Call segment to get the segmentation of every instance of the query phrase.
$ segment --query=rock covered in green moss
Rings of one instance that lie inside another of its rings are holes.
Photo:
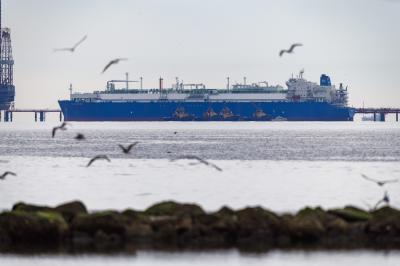
[[[339,216],[334,214],[330,211],[326,211],[320,207],[312,208],[306,207],[298,212],[296,216],[299,220],[299,218],[315,220],[319,221],[319,223],[316,222],[317,227],[321,234],[327,234],[333,236],[338,233],[344,233],[349,230],[349,226],[348,222]]]
[[[151,222],[151,218],[143,212],[130,209],[125,210],[121,213],[126,217],[128,222],[126,223],[125,228],[125,232],[127,239],[132,240],[138,240],[146,242],[147,240],[144,238],[151,238],[153,231],[152,232]]]
[[[129,243],[135,246],[139,246],[188,247],[283,247],[287,248],[300,246],[327,247],[400,247],[400,211],[389,207],[370,212],[350,206],[341,209],[327,210],[320,208],[305,208],[294,214],[279,215],[261,207],[248,207],[236,211],[226,207],[208,214],[200,207],[194,204],[183,204],[170,201],[158,203],[143,211],[129,209],[122,212],[114,211],[88,212],[84,204],[77,200],[54,207],[42,206],[19,203],[13,206],[13,211],[0,213],[0,249],[14,245],[26,244],[32,246],[40,246],[44,244],[56,245],[60,243],[77,248],[87,245],[100,246],[106,250],[110,248],[118,248]]]
[[[53,209],[56,211],[62,214],[64,218],[68,221],[72,221],[74,217],[75,217],[81,214],[87,214],[88,212],[86,207],[82,202],[78,201],[71,201],[73,202],[69,202],[59,205]]]
[[[400,211],[396,209],[389,207],[384,207],[379,209],[372,212],[371,214],[372,218],[368,221],[367,230],[372,233],[376,234],[387,235],[393,236],[400,237]]]
[[[54,209],[52,208],[47,206],[37,205],[28,204],[23,202],[19,202],[15,204],[14,204],[12,208],[12,211],[32,212],[45,211],[51,211]]]
[[[45,243],[49,242],[51,243],[60,241],[68,235],[69,231],[69,226],[60,214],[52,211],[43,210],[36,212],[13,211],[0,214],[0,226],[1,230],[12,243],[13,244]]]
[[[329,210],[329,214],[330,213],[339,217],[343,219],[348,222],[363,222],[367,221],[372,217],[370,213],[366,211],[356,207],[352,206],[347,206],[345,207],[346,208]]]
[[[59,213],[54,211],[40,211],[35,213],[35,215],[41,219],[43,219],[45,220],[51,224],[56,226],[60,235],[64,235],[68,233],[69,227],[68,223],[67,223],[62,215],[62,214]]]
[[[236,215],[236,212],[232,209],[226,206],[221,207],[217,212],[215,212],[216,215],[221,217],[226,216],[224,217],[228,216],[232,216]]]
[[[294,216],[288,216],[284,219],[284,223],[286,228],[286,232],[293,241],[297,242],[302,241],[306,243],[317,241],[326,235],[326,229],[323,222],[328,220],[327,215],[321,208],[306,208],[301,210]]]
[[[108,234],[114,234],[123,235],[125,232],[125,225],[127,222],[127,217],[115,211],[105,211],[88,214],[81,214],[75,217],[72,221],[71,225],[73,230],[79,232],[83,233],[87,233],[88,235],[93,236],[99,231]]]
[[[280,218],[274,213],[270,211],[264,209],[260,207],[250,207],[242,209],[236,212],[237,220],[237,231],[236,235],[239,243],[255,244],[257,242],[264,244],[268,244],[272,243],[281,230],[280,229]]]
[[[173,201],[166,201],[154,205],[148,208],[145,212],[145,214],[153,216],[180,216],[187,215],[192,216],[201,215],[205,213],[203,209],[199,206],[194,204],[183,204],[177,203]]]

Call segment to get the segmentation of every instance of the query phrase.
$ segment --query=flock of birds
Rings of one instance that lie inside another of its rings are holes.
[[[173,161],[180,160],[182,159],[195,160],[204,165],[209,166],[219,171],[223,171],[221,168],[214,164],[208,161],[197,156],[192,155],[188,155],[186,156],[181,156],[175,159],[170,160]],[[124,154],[130,154],[131,150],[140,142],[135,142],[130,144],[126,146],[124,146],[120,144],[118,146]],[[100,160],[104,160],[110,162],[111,162],[110,158],[106,155],[98,155],[92,158],[91,158],[86,167],[90,167],[95,161]],[[54,138],[58,130],[64,131],[67,130],[68,123],[64,122],[59,126],[57,126],[52,129],[52,137]],[[76,140],[86,140],[85,136],[81,133],[77,133],[75,137]],[[179,132],[175,131],[174,133],[175,135]]]
[[[216,170],[221,172],[224,170],[217,165],[197,156],[193,155],[186,155],[184,156],[180,156],[174,159],[171,159],[172,162],[179,160],[185,159],[190,160],[196,160],[197,162],[215,169]],[[137,141],[125,146],[121,144],[118,145],[122,152],[127,155],[131,153],[132,149],[140,143]],[[90,159],[86,166],[86,167],[90,167],[93,163],[99,160],[103,160],[106,161],[111,162],[110,158],[106,155],[100,154],[102,155],[97,155]],[[64,122],[61,125],[57,126],[52,129],[52,138],[55,138],[58,131],[66,131],[68,127],[68,123]],[[18,176],[15,172],[7,171],[0,175],[0,180],[5,180],[7,176]],[[85,135],[81,133],[77,133],[74,139],[79,141],[86,140]],[[175,135],[179,132],[175,131],[173,132]],[[170,151],[166,153],[171,153]]]
[[[78,47],[79,46],[87,39],[87,35],[85,35],[82,39],[78,41],[75,45],[71,47],[65,48],[54,49],[54,52],[69,52],[73,53]],[[129,60],[126,58],[117,58],[108,62],[101,72],[102,74],[108,70],[111,66],[120,62],[120,61],[124,61]]]
[[[77,48],[86,40],[88,36],[86,34],[82,39],[78,41],[75,45],[71,47],[54,49],[54,52],[69,52],[74,53]],[[106,64],[101,73],[105,73],[112,65],[117,64],[122,61],[124,61],[129,60],[126,58],[116,58],[111,60]],[[304,46],[300,43],[295,43],[291,45],[289,49],[283,49],[279,52],[279,56],[282,57],[285,53],[289,54],[294,53],[294,49],[297,47]]]

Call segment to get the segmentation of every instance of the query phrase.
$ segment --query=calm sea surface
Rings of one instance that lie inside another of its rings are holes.
[[[304,122],[293,123],[287,122],[264,123],[260,122],[193,123],[187,122],[149,123],[71,123],[67,131],[57,133],[55,138],[51,138],[51,129],[55,123],[0,123],[0,172],[8,170],[15,172],[19,175],[0,182],[0,209],[8,209],[17,201],[54,205],[69,200],[80,199],[92,210],[111,208],[119,209],[130,208],[143,209],[156,202],[171,199],[183,202],[196,202],[212,212],[224,205],[236,208],[252,205],[260,205],[278,212],[295,211],[305,206],[337,207],[351,204],[366,208],[373,205],[383,196],[384,190],[388,190],[393,206],[400,208],[400,183],[395,183],[383,189],[363,179],[361,173],[377,179],[391,179],[400,178],[400,123],[346,122],[340,123]],[[133,256],[40,256],[30,257],[9,255],[0,257],[0,265],[73,265],[125,265],[137,263],[144,265],[156,265],[196,263],[200,265],[219,265],[227,262],[231,265],[332,265],[338,260],[345,265],[361,264],[366,265],[400,265],[399,253],[361,252],[314,252],[310,253],[274,252],[258,255],[246,255],[233,251],[210,253],[172,253],[140,252]],[[211,161],[223,169],[222,173],[192,160],[171,160],[186,155],[196,155]],[[89,168],[85,167],[90,157],[104,153],[111,158],[111,162],[97,161]],[[117,144],[127,144],[135,141],[139,142],[130,155],[123,155]],[[79,132],[86,136],[86,141],[75,141],[74,136]]]
[[[110,266],[117,266],[140,265],[150,266],[167,265],[191,265],[198,266],[202,265],[229,266],[247,265],[288,266],[348,266],[354,266],[358,265],[367,266],[398,266],[400,259],[400,252],[394,252],[354,251],[348,252],[271,252],[259,254],[241,253],[234,251],[203,252],[183,252],[175,253],[139,251],[131,255],[111,256],[81,255],[77,256],[53,255],[23,256],[7,255],[0,257],[0,261],[1,265],[7,265],[29,266],[33,265],[48,266],[101,266],[105,265]]]

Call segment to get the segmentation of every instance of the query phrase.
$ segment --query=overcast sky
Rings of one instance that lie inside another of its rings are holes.
[[[69,98],[68,87],[71,82],[76,90],[89,92],[98,89],[103,89],[108,79],[124,78],[125,72],[129,72],[132,79],[144,76],[144,87],[155,87],[161,75],[169,86],[178,77],[187,82],[203,82],[209,87],[224,87],[228,75],[232,81],[241,81],[245,75],[249,82],[266,80],[270,83],[283,85],[290,76],[304,67],[307,80],[318,81],[321,73],[329,74],[336,85],[342,82],[349,86],[350,105],[361,106],[364,100],[366,106],[400,106],[400,33],[400,1],[390,0],[282,0],[276,1],[258,0],[70,0],[3,0],[3,25],[11,28],[15,63],[14,80],[16,87],[16,104],[17,108],[36,107],[57,107],[57,100]],[[71,46],[86,34],[88,38],[75,53],[54,53],[52,49]],[[99,74],[107,61],[116,57],[129,57],[129,61],[116,65],[103,75]],[[278,53],[281,48],[289,47],[292,42],[300,42],[305,45],[297,49],[294,54],[279,58]]]

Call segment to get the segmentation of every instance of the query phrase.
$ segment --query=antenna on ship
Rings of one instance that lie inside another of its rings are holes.
[[[245,77],[243,78],[244,82],[244,85],[246,85],[246,82],[247,78]]]
[[[230,88],[230,77],[227,77],[227,89],[229,92]]]
[[[143,77],[140,77],[140,90],[144,89],[143,88]]]
[[[302,79],[303,77],[304,72],[304,68],[300,70],[299,74],[299,78]]]
[[[126,90],[129,90],[129,73],[127,72],[125,73],[126,77]]]
[[[73,87],[71,82],[70,84],[69,90],[70,92],[70,99],[72,99],[72,95]]]

